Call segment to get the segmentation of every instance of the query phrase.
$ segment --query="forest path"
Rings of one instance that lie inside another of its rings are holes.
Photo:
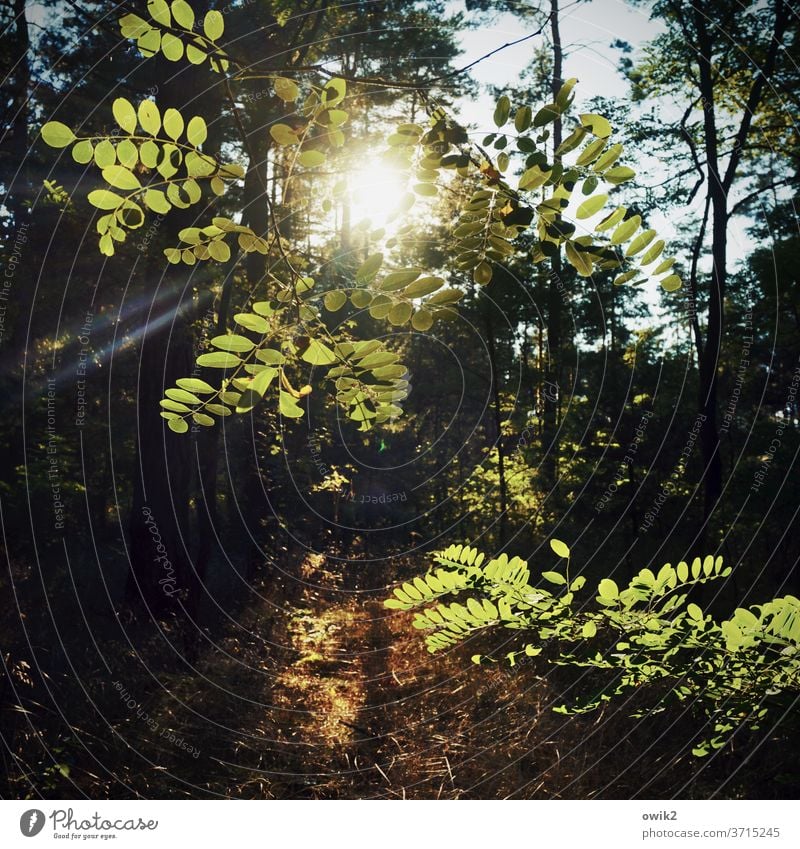
[[[286,742],[290,773],[296,774],[299,783],[288,793],[326,798],[457,798],[467,795],[491,794],[530,782],[531,761],[524,752],[511,753],[519,744],[520,728],[532,728],[538,711],[532,709],[539,696],[513,694],[504,673],[475,667],[456,655],[431,657],[406,615],[390,615],[381,603],[386,593],[365,593],[345,590],[346,577],[320,555],[307,555],[299,571],[303,589],[294,604],[283,607],[271,638],[289,649],[290,657],[275,679],[269,700],[275,707],[270,716],[278,738]],[[555,755],[552,746],[543,746],[541,754],[551,766]]]
[[[173,729],[200,750],[199,762],[167,743],[159,746],[158,768],[188,781],[212,795],[237,798],[429,798],[553,798],[583,769],[587,751],[580,745],[566,762],[558,752],[564,741],[564,719],[552,712],[549,682],[526,674],[518,677],[505,668],[470,664],[468,649],[430,656],[407,614],[387,611],[382,603],[389,591],[371,582],[371,590],[354,590],[354,564],[321,555],[304,555],[292,570],[272,575],[216,642],[200,655],[197,674],[181,675],[170,681],[170,695],[151,710],[161,726]],[[417,561],[393,563],[395,575],[420,568]],[[175,698],[192,707],[192,712],[176,709]],[[136,786],[148,776],[136,773],[130,780]]]

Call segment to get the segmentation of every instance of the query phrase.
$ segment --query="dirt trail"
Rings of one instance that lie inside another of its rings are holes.
[[[284,582],[268,581],[263,596],[242,613],[228,635],[201,656],[200,673],[171,681],[171,695],[156,714],[160,725],[171,728],[202,751],[200,760],[181,759],[175,749],[162,746],[158,757],[171,788],[176,777],[192,783],[185,795],[197,797],[199,786],[210,795],[247,798],[587,798],[597,794],[632,799],[645,783],[628,765],[637,760],[642,740],[598,716],[576,719],[556,715],[551,709],[561,688],[555,680],[537,677],[534,670],[469,664],[469,650],[429,656],[406,614],[389,615],[381,603],[385,592],[355,592],[346,588],[340,564],[328,564],[323,556],[307,556]],[[174,706],[176,696],[193,712]]]
[[[493,724],[507,721],[509,704],[503,696],[504,678],[464,664],[462,659],[430,658],[405,617],[388,616],[378,597],[344,591],[340,574],[327,571],[323,557],[308,557],[300,570],[304,588],[296,604],[278,624],[273,638],[287,645],[293,657],[276,678],[270,699],[277,708],[271,717],[281,738],[294,745],[291,760],[303,764],[295,769],[304,775],[305,790],[312,795],[340,797],[457,798],[480,786],[527,783],[529,761],[522,752],[498,773],[498,754],[515,745],[521,725],[531,727],[533,711],[500,734]]]

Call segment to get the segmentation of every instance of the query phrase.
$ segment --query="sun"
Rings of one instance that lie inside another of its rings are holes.
[[[355,224],[367,219],[372,227],[380,228],[387,225],[392,214],[397,208],[399,203],[408,191],[406,178],[398,170],[378,159],[371,159],[353,171],[348,179],[351,220]]]

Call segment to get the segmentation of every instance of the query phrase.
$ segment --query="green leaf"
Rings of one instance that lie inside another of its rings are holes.
[[[607,149],[592,166],[592,170],[598,173],[601,173],[611,166],[619,157],[623,151],[623,144],[616,143]]]
[[[209,394],[216,391],[213,387],[206,382],[196,378],[181,378],[176,381],[177,386],[190,392],[204,394]]]
[[[193,147],[198,147],[206,141],[207,137],[207,126],[205,120],[200,116],[193,116],[190,120],[187,126],[186,135],[188,141]]]
[[[672,274],[660,280],[660,284],[665,291],[670,292],[676,291],[677,289],[681,288],[682,284],[680,276],[676,274]]]
[[[113,187],[119,189],[126,191],[133,191],[141,188],[141,184],[137,177],[130,171],[122,166],[118,165],[111,165],[102,170],[103,179]]]
[[[552,169],[543,170],[539,165],[535,165],[531,168],[526,170],[520,178],[519,185],[519,189],[524,191],[533,190],[543,185],[549,178],[552,172]]]
[[[587,145],[577,158],[575,162],[576,165],[582,167],[586,166],[593,162],[604,148],[606,144],[606,139],[596,139]]]
[[[541,108],[536,114],[533,119],[533,126],[537,128],[543,127],[557,119],[561,113],[558,105],[554,103],[550,103]]]
[[[590,130],[590,132],[598,138],[605,139],[611,135],[612,129],[610,124],[606,118],[600,115],[592,113],[586,113],[579,116],[582,125]]]
[[[686,609],[687,615],[692,619],[699,622],[703,621],[704,617],[701,608],[697,604],[693,603],[689,603]]]
[[[176,419],[170,419],[167,423],[170,429],[175,432],[180,434],[188,431],[188,424],[185,419],[181,418]]]
[[[184,120],[181,114],[177,109],[170,107],[165,111],[163,122],[163,127],[166,134],[175,141],[179,139],[183,132],[184,128]]]
[[[327,122],[330,127],[338,127],[345,123],[349,116],[346,111],[337,109],[330,109],[327,113]]]
[[[132,104],[126,98],[116,98],[112,105],[112,113],[118,125],[128,134],[134,134],[137,126],[137,116],[136,111]]]
[[[617,245],[626,241],[634,234],[641,224],[641,215],[634,215],[619,225],[615,230],[611,237],[610,242],[611,245]]]
[[[200,412],[197,412],[192,415],[192,418],[196,424],[204,426],[213,426],[215,422],[212,417]]]
[[[160,400],[160,406],[165,409],[182,413],[191,412],[191,408],[186,405],[186,404],[169,399]]]
[[[74,160],[80,164],[87,164],[92,161],[94,154],[94,148],[92,142],[89,140],[84,140],[77,142],[72,149],[72,155]]]
[[[608,199],[608,194],[600,194],[589,198],[585,202],[581,203],[576,212],[577,219],[585,219],[594,215],[604,207]]]
[[[202,50],[201,50],[193,44],[187,44],[186,49],[186,57],[191,64],[198,65],[205,61],[207,54]]]
[[[234,334],[227,334],[214,337],[210,341],[211,345],[221,350],[231,352],[238,352],[242,353],[251,351],[255,346],[251,340],[243,336]]]
[[[652,275],[658,275],[666,271],[674,265],[676,258],[672,257],[664,260],[652,271]]]
[[[485,285],[492,281],[493,274],[493,270],[490,264],[484,260],[477,265],[473,271],[473,279],[477,285]]]
[[[197,359],[197,364],[201,366],[215,368],[232,368],[238,365],[242,362],[240,358],[234,354],[222,352],[214,352],[201,355]]]
[[[609,600],[616,600],[619,596],[619,591],[616,582],[611,579],[606,578],[601,580],[598,586],[598,595],[602,598]]]
[[[116,151],[114,145],[107,139],[102,139],[95,148],[94,153],[95,164],[101,169],[109,166],[115,164],[116,160]]]
[[[618,166],[607,171],[602,175],[606,181],[616,185],[634,178],[636,175],[634,170],[626,166]]]
[[[298,404],[295,398],[288,392],[281,390],[279,397],[279,409],[282,416],[290,418],[298,418],[302,417],[304,411]]]
[[[201,403],[201,399],[193,393],[183,388],[170,388],[165,391],[165,396],[175,401],[191,404],[197,404]]]
[[[273,80],[273,88],[277,96],[283,101],[287,103],[296,101],[299,96],[299,87],[293,80],[283,77],[278,77]]]
[[[520,133],[524,132],[531,126],[532,118],[532,111],[530,106],[522,106],[517,109],[515,116],[515,129]]]
[[[328,81],[325,86],[323,92],[323,100],[328,109],[336,106],[343,101],[346,95],[346,83],[343,79],[335,78]]]
[[[359,283],[367,283],[374,279],[381,267],[383,262],[383,253],[376,253],[369,256],[357,270],[355,274],[355,280]]]
[[[498,128],[504,126],[508,119],[511,106],[509,98],[504,95],[498,99],[493,117],[494,122]]]
[[[227,243],[222,239],[212,240],[208,245],[208,251],[210,256],[215,260],[219,262],[227,262],[231,256],[231,252]]]
[[[595,229],[598,233],[604,231],[616,226],[623,218],[627,212],[627,208],[623,206],[620,206],[595,226]]]
[[[571,102],[570,95],[574,87],[578,81],[577,78],[568,78],[560,88],[555,98],[555,103],[563,113],[568,108]]]
[[[278,145],[285,146],[291,146],[299,143],[299,138],[289,125],[278,123],[271,126],[269,131],[272,138]]]
[[[557,556],[563,558],[570,558],[570,549],[563,541],[556,539],[550,539],[550,547]]]
[[[330,312],[336,312],[347,302],[347,296],[345,292],[336,289],[325,294],[323,301],[325,308]]]
[[[146,206],[153,211],[159,214],[165,214],[169,212],[172,207],[167,200],[165,195],[161,190],[149,189],[143,194],[143,200]]]
[[[210,10],[205,16],[203,24],[203,29],[205,34],[208,39],[215,42],[223,35],[224,29],[224,18],[220,12],[215,10]]]
[[[550,571],[542,572],[542,577],[549,582],[556,585],[561,585],[566,584],[566,578],[558,572]]]
[[[195,19],[194,11],[188,3],[183,0],[173,0],[171,7],[172,14],[175,20],[181,28],[188,31],[192,31],[194,27]]]
[[[649,248],[640,261],[640,266],[645,266],[650,264],[661,255],[665,246],[664,240],[658,240]]]
[[[423,309],[419,309],[412,317],[411,324],[414,329],[420,332],[425,332],[430,329],[433,323],[433,315],[429,310]]]
[[[413,268],[404,269],[392,272],[386,275],[381,282],[380,287],[382,290],[391,291],[404,287],[413,282],[420,276],[422,269],[418,267],[411,267]]]
[[[41,132],[42,137],[46,144],[55,148],[62,148],[67,146],[77,139],[71,128],[60,122],[56,121],[52,121],[47,123],[42,127]]]
[[[323,152],[316,150],[306,150],[299,154],[298,161],[301,166],[308,168],[316,167],[323,164],[326,160],[326,156]]]
[[[234,321],[241,326],[256,333],[263,334],[267,332],[270,326],[266,319],[252,313],[239,313],[234,316]]]
[[[90,204],[100,209],[106,210],[117,209],[123,203],[124,198],[117,194],[108,190],[94,190],[88,194],[87,198]]]
[[[595,621],[587,621],[582,628],[581,634],[584,639],[590,639],[596,636],[597,631],[597,627]]]
[[[116,152],[116,156],[120,164],[131,170],[135,168],[139,161],[139,156],[137,147],[130,139],[124,139],[117,144]]]
[[[402,302],[394,305],[388,314],[388,321],[394,326],[401,326],[409,321],[412,315],[413,309],[412,305],[406,302]]]
[[[153,20],[165,27],[169,27],[172,21],[169,6],[166,0],[148,0],[147,5],[148,12]]]
[[[327,365],[336,362],[337,358],[332,350],[316,339],[312,339],[308,347],[301,357],[304,361],[316,366]]]
[[[417,194],[423,197],[434,197],[438,195],[438,189],[434,183],[417,183],[412,186],[412,190]]]
[[[631,280],[636,277],[639,272],[635,269],[630,271],[623,273],[614,278],[613,283],[615,285],[621,285]]]
[[[625,257],[630,257],[635,255],[648,246],[655,236],[657,232],[653,229],[648,229],[639,234],[631,243],[625,253]]]
[[[566,258],[581,276],[587,277],[591,275],[593,270],[593,263],[590,255],[586,252],[579,251],[571,240],[565,243],[565,250]]]
[[[403,295],[408,298],[419,298],[432,293],[440,289],[444,282],[443,278],[432,276],[418,278],[404,289]]]
[[[140,104],[138,110],[138,119],[143,131],[153,136],[157,136],[161,126],[161,118],[159,110],[155,102],[149,99],[145,99]]]
[[[278,368],[265,368],[254,376],[250,384],[250,389],[262,398],[274,378],[278,373]]]

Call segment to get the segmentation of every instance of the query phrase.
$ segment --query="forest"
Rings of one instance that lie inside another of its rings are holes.
[[[0,415],[1,799],[796,799],[800,681],[800,485],[800,233],[797,214],[800,7],[787,0],[311,0],[10,0],[0,8],[2,87],[0,126]]]

